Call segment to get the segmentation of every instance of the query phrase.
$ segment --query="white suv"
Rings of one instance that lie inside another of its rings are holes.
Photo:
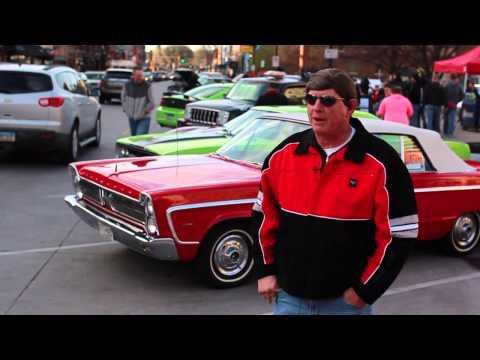
[[[95,98],[91,97],[88,88],[74,69],[63,66],[30,65],[14,64],[0,64],[0,149],[6,147],[23,148],[28,147],[40,151],[46,150],[59,153],[66,162],[74,161],[77,157],[79,147],[89,144],[96,146],[100,145],[101,133],[101,107]]]

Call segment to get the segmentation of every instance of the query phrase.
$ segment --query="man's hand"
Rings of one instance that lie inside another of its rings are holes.
[[[354,290],[353,288],[349,288],[344,292],[343,297],[344,301],[349,304],[358,308],[362,308],[366,306],[367,305],[357,294]]]
[[[267,301],[270,305],[274,299],[277,295],[280,289],[279,289],[277,281],[277,277],[273,275],[269,276],[267,276],[258,280],[258,290],[259,294],[263,296]]]

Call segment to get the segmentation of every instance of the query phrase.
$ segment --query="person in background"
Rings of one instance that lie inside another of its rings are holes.
[[[455,130],[456,121],[457,107],[458,103],[463,100],[464,96],[463,90],[459,83],[458,77],[454,74],[452,74],[449,82],[445,89],[446,93],[446,105],[444,121],[444,125],[443,129],[446,136],[452,136]]]
[[[145,79],[143,69],[140,67],[135,67],[133,73],[132,78],[123,88],[121,98],[122,108],[129,120],[131,135],[137,135],[146,134],[149,132],[150,122],[150,112],[154,109],[154,104],[151,86]]]
[[[409,125],[411,116],[413,115],[413,107],[410,101],[406,97],[402,95],[402,88],[396,83],[394,83],[389,86],[391,90],[391,95],[387,97],[381,102],[377,115],[387,121],[397,122],[402,124]]]
[[[432,81],[425,86],[424,99],[424,105],[425,117],[427,120],[427,127],[428,129],[436,131],[440,133],[440,116],[442,107],[446,101],[446,97],[445,90],[440,84],[439,76],[437,74],[433,74]]]
[[[413,106],[414,112],[410,122],[410,126],[421,127],[421,123],[420,123],[423,111],[424,82],[424,79],[417,74],[415,74],[411,79],[410,85],[408,91],[408,97]]]

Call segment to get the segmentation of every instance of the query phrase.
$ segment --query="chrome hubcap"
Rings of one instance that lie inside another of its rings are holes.
[[[473,214],[467,214],[458,218],[454,226],[454,230],[452,235],[454,244],[459,250],[465,251],[470,249],[476,244],[478,237],[478,222],[477,217]]]
[[[249,256],[249,252],[248,241],[245,237],[238,234],[231,234],[221,239],[218,243],[214,250],[213,257],[213,264],[218,273],[228,277],[234,276],[242,272],[248,264]]]

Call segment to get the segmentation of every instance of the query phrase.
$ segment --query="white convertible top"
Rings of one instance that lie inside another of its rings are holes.
[[[360,118],[361,124],[371,133],[387,134],[408,135],[416,138],[418,142],[430,160],[434,168],[439,172],[476,172],[476,169],[465,162],[452,151],[437,132],[429,130],[410,126],[382,120],[366,119]],[[267,117],[284,118],[304,122],[308,122],[308,116],[305,114],[272,114]]]

